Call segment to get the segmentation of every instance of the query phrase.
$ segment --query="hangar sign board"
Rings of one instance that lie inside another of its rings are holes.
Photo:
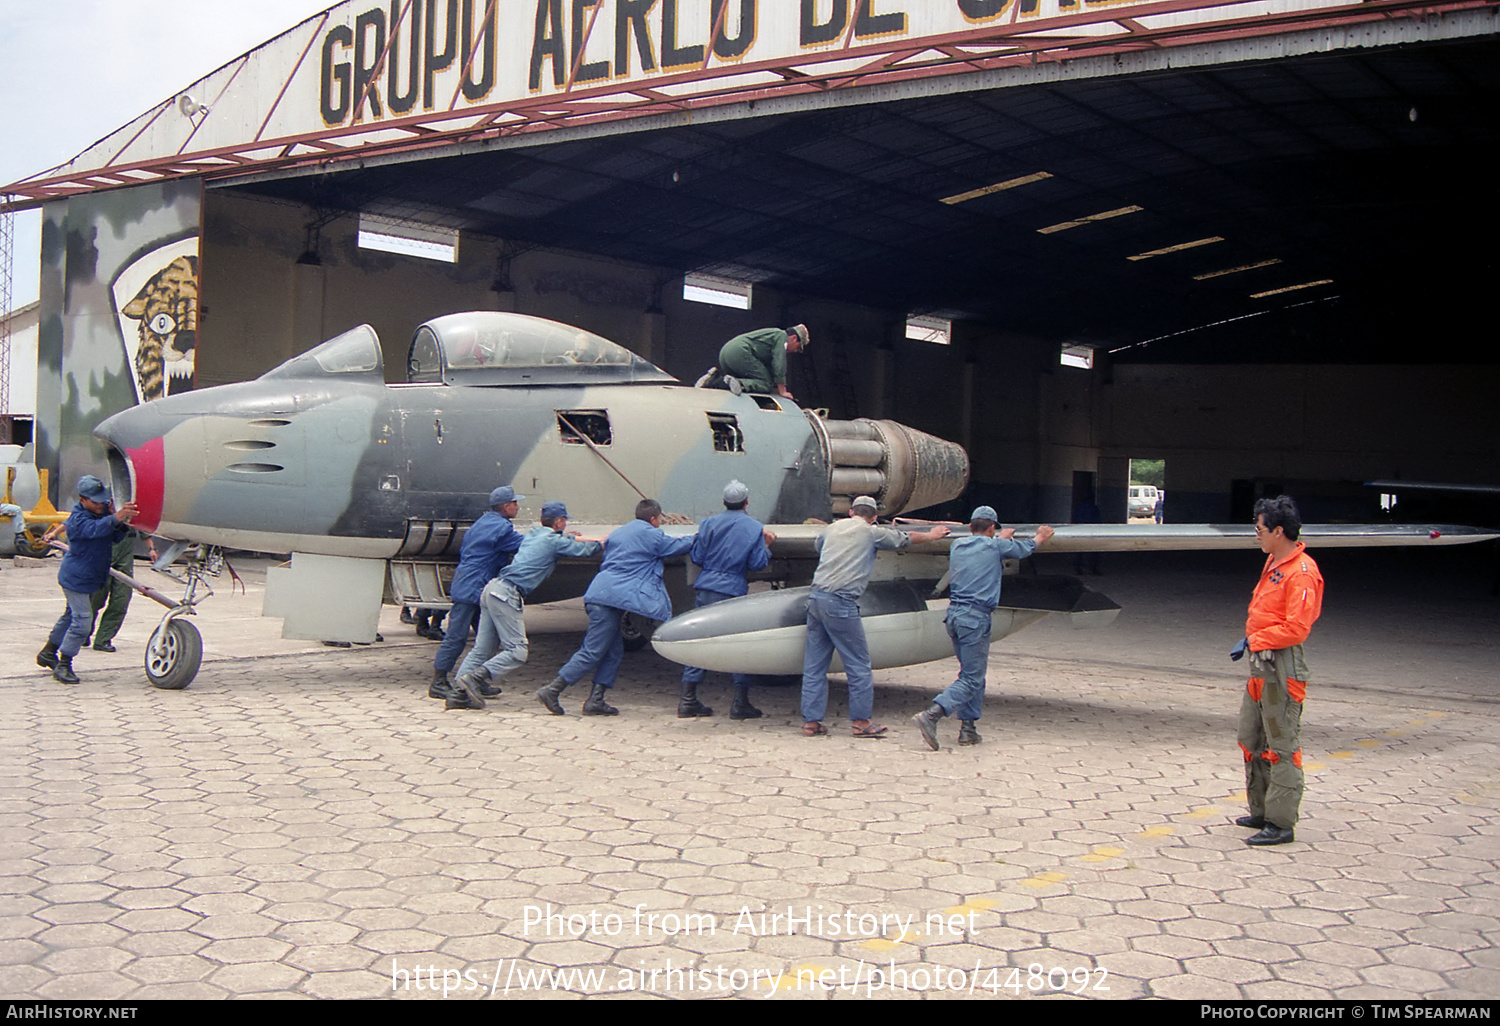
[[[850,92],[881,82],[1073,57],[1275,32],[1320,18],[1375,19],[1419,0],[1250,0],[548,0],[346,0],[220,68],[59,167],[6,188],[17,195],[44,198],[183,175],[233,175],[259,166],[286,165],[551,129],[561,125],[681,111],[799,91]]]

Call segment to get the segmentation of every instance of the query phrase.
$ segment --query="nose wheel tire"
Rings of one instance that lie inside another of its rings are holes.
[[[621,623],[621,630],[625,651],[632,652],[642,649],[649,643],[657,625],[656,621],[627,612],[623,617]]]
[[[163,627],[159,627],[147,646],[145,656],[145,672],[151,684],[158,689],[177,690],[186,688],[196,676],[202,661],[202,641],[200,633],[193,624],[180,620],[171,620]],[[166,633],[159,652],[157,648],[158,637],[164,629]]]

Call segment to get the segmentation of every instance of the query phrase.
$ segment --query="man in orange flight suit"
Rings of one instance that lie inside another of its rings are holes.
[[[1302,522],[1293,499],[1285,495],[1256,502],[1256,539],[1268,558],[1250,602],[1245,637],[1230,655],[1236,660],[1249,650],[1251,673],[1239,715],[1238,741],[1244,755],[1249,814],[1236,820],[1238,826],[1260,830],[1245,842],[1255,847],[1291,843],[1304,787],[1299,725],[1309,676],[1302,646],[1321,611],[1324,583],[1318,567],[1298,539]]]

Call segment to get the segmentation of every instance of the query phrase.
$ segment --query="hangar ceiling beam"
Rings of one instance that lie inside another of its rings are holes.
[[[638,82],[577,87],[571,75],[563,93],[326,128],[319,131],[250,141],[133,161],[111,160],[103,166],[56,168],[3,188],[11,196],[0,209],[21,209],[71,195],[183,177],[226,178],[250,172],[333,167],[387,154],[422,152],[556,130],[802,94],[852,93],[866,87],[1011,67],[1031,67],[1081,58],[1266,37],[1296,29],[1323,29],[1402,19],[1418,20],[1444,13],[1495,9],[1497,0],[1380,0],[1243,17],[1223,17],[1218,10],[1233,7],[1238,0],[1162,0],[1130,6],[1128,12],[1106,9],[1037,20],[985,26],[958,33],[846,46],[756,63],[707,65]],[[1207,18],[1190,23],[1147,25],[1145,19],[1197,13]]]

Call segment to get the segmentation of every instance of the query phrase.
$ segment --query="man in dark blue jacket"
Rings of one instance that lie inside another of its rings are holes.
[[[696,535],[674,538],[659,529],[664,516],[658,501],[643,498],[636,506],[635,519],[612,532],[604,544],[602,565],[583,597],[590,622],[582,645],[551,682],[536,692],[538,700],[552,715],[566,715],[559,701],[562,692],[592,672],[593,688],[581,711],[585,715],[617,715],[618,709],[608,704],[605,697],[617,677],[623,651],[621,624],[626,612],[657,622],[672,617],[671,602],[663,580],[663,560],[689,552]]]
[[[521,544],[523,536],[515,530],[512,521],[518,512],[521,499],[509,485],[494,488],[489,496],[489,510],[467,530],[460,551],[460,561],[449,588],[449,596],[452,603],[444,638],[434,659],[434,677],[428,693],[431,698],[458,699],[461,695],[467,707],[483,708],[484,704],[478,693],[457,690],[448,678],[465,646],[471,627],[478,617],[482,591],[486,584],[508,565]]]
[[[89,597],[108,582],[113,547],[128,531],[128,523],[138,512],[136,504],[127,502],[113,509],[110,490],[95,475],[84,475],[78,482],[79,500],[65,524],[69,548],[61,563],[58,579],[68,606],[52,630],[47,643],[37,656],[38,665],[52,670],[55,679],[66,684],[75,684],[79,681],[71,662],[91,630],[94,617]]]
[[[748,594],[747,573],[767,568],[771,555],[769,546],[776,536],[746,512],[749,495],[747,485],[733,479],[723,490],[724,512],[708,518],[700,526],[690,554],[691,561],[701,569],[694,583],[697,608]],[[704,669],[684,667],[677,717],[687,718],[713,715],[713,710],[698,699],[697,690],[704,677]],[[763,715],[749,700],[750,676],[737,673],[733,675],[734,692],[730,715],[731,719],[754,719]]]

